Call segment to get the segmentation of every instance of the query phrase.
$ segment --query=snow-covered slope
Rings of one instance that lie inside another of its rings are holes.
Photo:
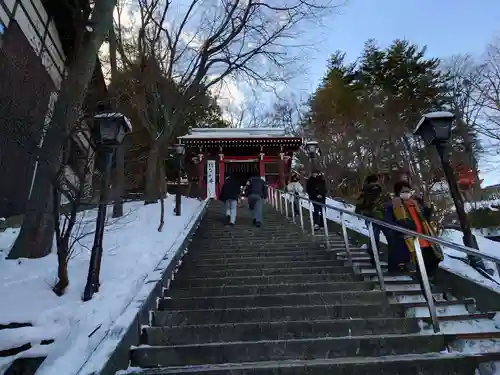
[[[65,295],[59,298],[50,290],[56,279],[57,260],[55,252],[42,259],[31,259],[9,260],[3,259],[17,235],[17,230],[10,229],[0,234],[0,247],[5,255],[0,260],[0,297],[3,305],[0,311],[0,324],[18,323],[32,323],[33,327],[0,330],[0,349],[14,348],[30,341],[33,348],[16,356],[0,359],[0,374],[18,357],[48,356],[39,372],[43,374],[76,374],[90,354],[138,293],[147,277],[164,258],[175,254],[179,237],[185,237],[193,218],[199,215],[203,203],[196,199],[182,198],[182,217],[172,215],[174,197],[166,199],[165,225],[162,232],[158,232],[159,205],[144,206],[142,202],[126,203],[124,217],[117,219],[108,218],[104,241],[104,250],[100,280],[101,284],[100,290],[90,301],[83,303],[82,297],[87,275],[95,225],[96,211],[83,212],[81,234],[87,234],[76,246],[69,264],[70,285]],[[43,339],[55,339],[54,344],[41,346]]]

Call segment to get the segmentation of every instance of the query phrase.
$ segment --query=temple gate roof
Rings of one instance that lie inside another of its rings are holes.
[[[260,145],[265,146],[281,146],[289,148],[298,149],[302,144],[302,138],[288,135],[287,136],[285,128],[194,128],[186,135],[179,137],[179,141],[187,145],[196,146],[250,146]]]

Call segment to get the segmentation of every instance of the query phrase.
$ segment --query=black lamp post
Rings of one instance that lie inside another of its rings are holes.
[[[96,223],[96,227],[93,248],[92,246],[88,275],[83,297],[84,302],[90,300],[94,294],[99,290],[99,278],[103,248],[102,244],[103,239],[107,205],[109,198],[109,188],[112,162],[115,149],[122,144],[125,135],[131,131],[132,127],[129,119],[122,114],[118,113],[105,113],[94,116],[94,120],[93,135],[96,141],[98,147],[98,151],[102,158],[103,175],[101,179],[100,198]]]
[[[459,189],[456,177],[451,166],[449,157],[450,151],[449,144],[449,140],[451,136],[453,122],[456,116],[450,112],[432,112],[423,116],[415,128],[414,134],[421,136],[427,146],[434,145],[440,157],[443,169],[456,210],[460,223],[461,229],[463,233],[463,244],[474,249],[478,249],[477,241],[471,230],[471,226],[464,208],[464,201]],[[469,262],[475,267],[486,269],[481,259],[475,256],[468,256]]]
[[[316,159],[319,148],[318,142],[316,141],[307,141],[304,146],[305,150],[309,157],[310,173],[311,174],[314,170],[316,167]]]
[[[176,181],[177,185],[176,189],[175,212],[175,216],[181,216],[181,179],[182,175],[185,150],[185,146],[183,144],[179,143],[174,145],[174,149],[176,158]]]

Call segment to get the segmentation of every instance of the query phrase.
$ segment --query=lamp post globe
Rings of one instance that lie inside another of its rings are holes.
[[[455,119],[455,115],[450,112],[444,111],[437,112],[431,112],[422,116],[415,129],[414,134],[422,137],[426,145],[437,145],[443,143],[447,143],[451,137],[452,125]]]
[[[312,174],[312,173],[316,168],[316,157],[319,150],[319,146],[317,141],[308,141],[304,144],[304,148],[309,158],[309,173]]]
[[[93,135],[97,145],[102,147],[111,146],[119,146],[123,141],[126,134],[132,131],[132,126],[130,121],[124,114],[113,112],[111,113],[102,113],[94,116],[93,121],[94,119]]]
[[[306,151],[310,158],[314,158],[318,152],[319,146],[317,141],[307,141],[304,146]]]
[[[440,111],[438,112],[431,112],[422,116],[415,129],[414,134],[421,137],[427,146],[435,146],[440,158],[442,166],[456,210],[460,223],[463,234],[463,241],[464,245],[478,250],[477,240],[472,232],[470,223],[464,207],[464,201],[459,189],[457,179],[450,163],[449,154],[450,150],[449,143],[452,131],[452,126],[456,116],[452,112]],[[486,271],[484,264],[481,259],[475,256],[468,256],[470,263],[474,266],[482,269]]]
[[[112,112],[110,113],[102,113],[94,116],[93,121],[92,135],[97,146],[98,156],[100,155],[102,162],[102,174],[100,190],[100,198],[96,222],[96,227],[93,246],[91,251],[91,255],[87,280],[82,300],[87,301],[91,299],[94,293],[98,291],[100,286],[99,279],[103,249],[103,241],[107,203],[109,199],[109,189],[113,157],[116,148],[122,144],[126,134],[132,131],[132,126],[130,120],[121,113]]]

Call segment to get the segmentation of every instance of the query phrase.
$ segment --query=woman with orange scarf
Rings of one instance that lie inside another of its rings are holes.
[[[395,196],[385,208],[384,213],[384,220],[390,224],[400,226],[413,231],[430,236],[436,235],[428,220],[432,211],[412,196],[411,187],[409,183],[405,181],[400,181],[394,185],[394,192]],[[414,241],[414,237],[405,235],[399,232],[393,231],[389,231],[388,241],[389,253],[388,260],[390,272],[407,271],[407,265],[410,263],[416,264]],[[443,259],[443,254],[441,248],[437,245],[420,238],[419,242],[422,252],[427,273],[430,279],[434,276],[438,268],[439,264]]]

